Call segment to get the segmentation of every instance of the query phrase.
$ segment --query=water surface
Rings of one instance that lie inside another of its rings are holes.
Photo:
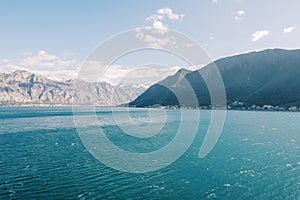
[[[209,111],[201,111],[201,118],[197,135],[193,143],[189,148],[178,160],[167,167],[157,171],[141,174],[135,174],[120,172],[106,166],[92,157],[85,148],[77,134],[71,107],[42,108],[25,107],[27,108],[0,108],[0,199],[211,199],[300,199],[300,113],[288,112],[268,112],[228,111],[225,126],[220,139],[211,153],[203,159],[198,158],[199,149],[209,124],[210,115]],[[127,135],[114,123],[111,108],[98,108],[97,112],[98,124],[87,124],[85,128],[92,128],[97,125],[101,126],[110,140],[127,151],[149,152],[162,147],[172,140],[180,123],[180,110],[167,110],[168,120],[160,133],[148,139],[135,138]],[[141,119],[135,123],[147,123],[147,109],[131,109],[132,118]],[[88,117],[89,113],[82,112],[82,117]],[[125,112],[119,108],[113,112]]]

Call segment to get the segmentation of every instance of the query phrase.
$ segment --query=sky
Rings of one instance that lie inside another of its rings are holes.
[[[83,62],[98,45],[110,38],[125,31],[146,27],[153,27],[162,29],[166,31],[175,30],[193,39],[204,49],[212,60],[240,53],[270,48],[276,48],[295,49],[300,48],[300,11],[300,0],[184,0],[129,0],[125,1],[107,0],[98,1],[86,0],[73,1],[69,0],[46,0],[42,1],[34,0],[19,1],[15,0],[1,0],[0,5],[0,23],[1,29],[0,46],[0,72],[10,72],[18,69],[22,69],[39,73],[51,78],[63,79],[75,76]],[[107,82],[111,81],[128,69],[132,63],[127,61],[134,58],[127,58],[121,63],[115,63],[107,76]],[[181,63],[169,62],[169,70],[163,73],[156,72],[162,77],[173,73],[181,67]],[[137,59],[142,63],[143,56],[137,55]]]

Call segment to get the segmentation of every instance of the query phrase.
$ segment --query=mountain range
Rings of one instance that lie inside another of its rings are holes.
[[[0,105],[59,105],[84,104],[95,103],[95,105],[104,106],[113,106],[128,102],[134,99],[146,89],[142,86],[126,85],[122,84],[114,86],[106,82],[99,82],[99,83],[76,80],[76,87],[79,88],[73,91],[75,80],[59,81],[55,81],[44,77],[40,75],[31,73],[27,71],[18,70],[12,73],[0,73]]]
[[[246,109],[291,110],[299,109],[300,105],[300,50],[267,49],[262,51],[246,53],[219,59],[214,62],[221,74],[225,88],[228,108]],[[211,102],[209,93],[204,79],[199,72],[209,73],[212,69],[213,65],[212,63],[196,71],[190,71],[182,69],[172,76],[170,76],[148,88],[145,92],[136,99],[130,102],[129,105],[135,107],[155,107],[159,105],[163,107],[179,107],[183,106],[188,107],[200,107],[207,108],[211,107]],[[184,98],[188,100],[191,88],[193,89],[197,98],[197,105],[185,101],[185,105],[180,105],[177,98]],[[192,87],[188,89],[187,84]]]
[[[151,86],[148,89],[144,86],[120,84],[116,86],[110,84],[106,82],[89,82],[81,80],[75,80],[57,81],[46,78],[40,75],[25,71],[18,70],[12,73],[0,73],[0,105],[50,105],[93,104],[100,106],[105,106],[128,105],[134,107],[156,107],[158,106],[167,108],[188,107],[192,107],[211,108],[211,101],[208,89],[204,79],[200,74],[209,73],[215,65],[218,68],[225,87],[228,109],[239,109],[300,110],[300,50],[267,49],[262,51],[253,52],[222,58],[217,60],[198,70],[192,71],[181,69],[174,74]],[[191,100],[191,89],[196,97],[196,102]],[[184,105],[179,103],[178,99],[185,99]],[[78,90],[73,91],[75,82]],[[214,75],[210,77],[214,80]]]

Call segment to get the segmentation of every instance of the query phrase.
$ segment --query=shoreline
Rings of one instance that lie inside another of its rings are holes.
[[[162,107],[137,107],[117,106],[101,106],[95,105],[98,108],[126,108],[145,109],[157,109],[174,110],[178,110],[182,109],[187,110],[197,110],[195,109],[204,110],[217,110],[236,111],[251,111],[270,112],[300,112],[300,108],[294,110],[286,109],[278,109],[280,110],[272,109],[263,109],[243,108],[235,108],[219,109],[218,108],[214,109],[207,107],[200,107],[196,108],[188,107]],[[46,104],[24,104],[20,105],[0,105],[0,108],[31,108],[29,107],[36,108],[40,108],[45,107],[45,108],[74,107],[87,106],[89,105],[85,105],[59,104],[52,105]],[[91,105],[91,106],[95,106],[93,105]]]

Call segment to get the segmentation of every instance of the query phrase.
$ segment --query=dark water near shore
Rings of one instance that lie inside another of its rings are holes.
[[[282,112],[228,111],[225,126],[220,139],[211,153],[203,159],[198,158],[199,149],[209,124],[210,111],[201,111],[201,118],[198,133],[193,143],[185,153],[176,161],[167,167],[157,171],[140,174],[135,174],[120,172],[106,166],[94,158],[84,147],[76,131],[73,119],[72,109],[68,107],[45,108],[41,107],[37,108],[0,108],[0,199],[211,199],[300,199],[300,113],[288,112]],[[132,144],[133,140],[117,137],[123,132],[112,124],[112,113],[110,108],[96,110],[100,125],[111,140],[125,149],[143,151],[142,147],[149,149],[163,146],[172,139],[178,128],[179,110],[167,110],[168,115],[172,116],[170,123],[166,123],[166,128],[164,134],[159,134],[148,140],[137,144]],[[144,109],[132,109],[133,113],[138,116],[148,111]],[[90,114],[82,112],[83,117]],[[121,108],[114,112],[123,112]]]

